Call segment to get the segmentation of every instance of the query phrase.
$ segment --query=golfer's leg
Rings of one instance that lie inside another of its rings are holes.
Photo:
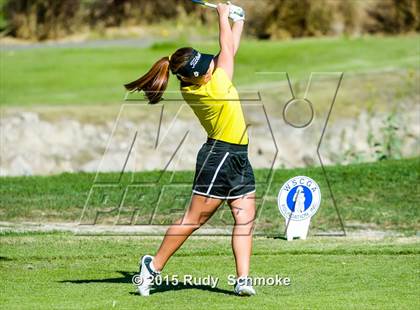
[[[190,206],[183,218],[177,221],[168,229],[159,249],[153,260],[154,267],[158,270],[162,270],[169,259],[190,235],[197,229],[206,222],[222,203],[222,200],[210,198],[198,195],[193,195]]]
[[[252,250],[252,239],[253,225],[255,217],[255,194],[253,193],[241,198],[229,201],[229,203],[235,222],[235,224],[232,235],[232,248],[235,256],[237,276],[240,277],[249,275],[250,258]]]

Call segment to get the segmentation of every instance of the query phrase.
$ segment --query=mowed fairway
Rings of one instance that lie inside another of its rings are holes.
[[[163,236],[84,236],[67,233],[2,233],[0,239],[1,309],[244,309],[350,309],[419,309],[420,240],[415,234],[418,229],[418,211],[415,194],[418,177],[418,159],[412,159],[327,168],[345,223],[356,221],[373,229],[385,229],[390,237],[373,239],[349,229],[350,237],[318,237],[311,235],[308,240],[288,242],[282,239],[259,236],[255,238],[251,272],[253,277],[289,277],[291,282],[290,286],[257,286],[258,295],[251,298],[234,297],[227,277],[235,273],[234,261],[230,247],[230,238],[225,236],[192,236],[169,262],[162,276],[177,276],[181,283],[158,286],[149,298],[141,298],[130,281],[137,271],[139,256],[146,254],[154,254]],[[74,222],[78,218],[93,176],[88,174],[64,174],[59,176],[39,177],[2,178],[2,218],[18,222],[32,220],[43,213],[46,223],[49,218],[66,222]],[[322,227],[336,227],[332,205],[323,205],[313,221],[313,232]],[[280,235],[282,227],[278,210],[274,204],[261,217],[267,226],[272,218],[271,232]],[[185,275],[196,277],[216,276],[220,280],[215,288],[205,285],[191,285],[182,281]],[[320,168],[306,168],[310,170],[280,170],[273,182],[276,184],[292,175],[298,175],[304,172],[314,175],[320,174]],[[220,224],[221,218],[216,217],[214,224]],[[257,176],[264,172],[257,170]]]
[[[123,84],[147,72],[155,61],[174,52],[179,47],[192,45],[201,50],[211,53],[218,53],[218,42],[204,43],[196,43],[176,42],[157,43],[148,48],[125,46],[118,47],[76,48],[45,48],[0,50],[0,60],[3,74],[8,78],[0,79],[0,87],[2,91],[0,103],[5,106],[61,105],[100,104],[121,104],[124,94]],[[239,86],[254,85],[257,81],[256,72],[288,72],[294,81],[309,78],[311,72],[343,72],[347,74],[388,71],[393,70],[418,70],[418,35],[403,37],[366,37],[353,39],[339,38],[294,40],[279,42],[244,40],[236,59],[235,76],[234,83]],[[168,90],[178,90],[178,81],[172,76]],[[257,83],[272,82],[272,77],[264,78],[260,76]]]
[[[420,288],[419,280],[420,254],[418,239],[408,238],[376,240],[341,238],[312,238],[306,241],[289,242],[279,239],[256,238],[252,263],[252,276],[268,277],[277,275],[290,278],[291,286],[257,286],[258,295],[251,298],[235,297],[227,281],[227,276],[234,273],[234,262],[230,248],[230,240],[226,237],[192,237],[167,265],[164,275],[177,275],[182,280],[179,285],[159,285],[149,298],[140,298],[131,282],[131,278],[136,273],[138,257],[146,253],[154,253],[161,239],[157,237],[144,237],[78,236],[58,234],[42,235],[9,235],[1,237],[1,282],[2,288],[1,309],[126,309],[278,309],[283,308],[304,309],[418,309]],[[213,276],[220,278],[216,289],[203,285],[190,285],[182,281],[184,274],[199,277]]]

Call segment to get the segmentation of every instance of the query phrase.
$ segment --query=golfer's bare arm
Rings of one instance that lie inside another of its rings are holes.
[[[216,66],[224,69],[230,79],[232,79],[234,70],[234,64],[235,46],[233,32],[229,20],[229,6],[225,4],[219,4],[217,9],[219,14],[219,36],[220,52],[217,58],[216,62]]]
[[[244,25],[244,21],[242,20],[240,20],[233,23],[232,30],[234,42],[234,55],[236,55],[240,45],[241,37]]]
[[[240,46],[242,31],[243,33],[244,21],[242,20],[235,22],[234,23],[232,27],[232,30],[234,42],[234,55],[235,57],[237,53]],[[216,58],[217,61],[219,55],[217,55]]]

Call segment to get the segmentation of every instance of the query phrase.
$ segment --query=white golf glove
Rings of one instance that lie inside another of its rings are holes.
[[[230,11],[229,18],[230,18],[235,22],[242,20],[245,20],[245,12],[241,7],[231,4],[231,2],[230,1],[226,2],[230,5]]]

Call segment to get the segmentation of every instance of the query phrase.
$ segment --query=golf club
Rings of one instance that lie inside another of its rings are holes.
[[[198,4],[212,8],[216,9],[217,7],[217,5],[215,4],[209,3],[205,1],[201,0],[191,0],[195,3]]]
[[[231,4],[230,11],[231,14],[236,14],[241,17],[244,17],[244,13],[243,9],[237,6]],[[209,3],[205,1],[201,0],[192,0],[195,4],[199,4],[205,6],[215,9],[217,8],[217,5],[215,4]]]

